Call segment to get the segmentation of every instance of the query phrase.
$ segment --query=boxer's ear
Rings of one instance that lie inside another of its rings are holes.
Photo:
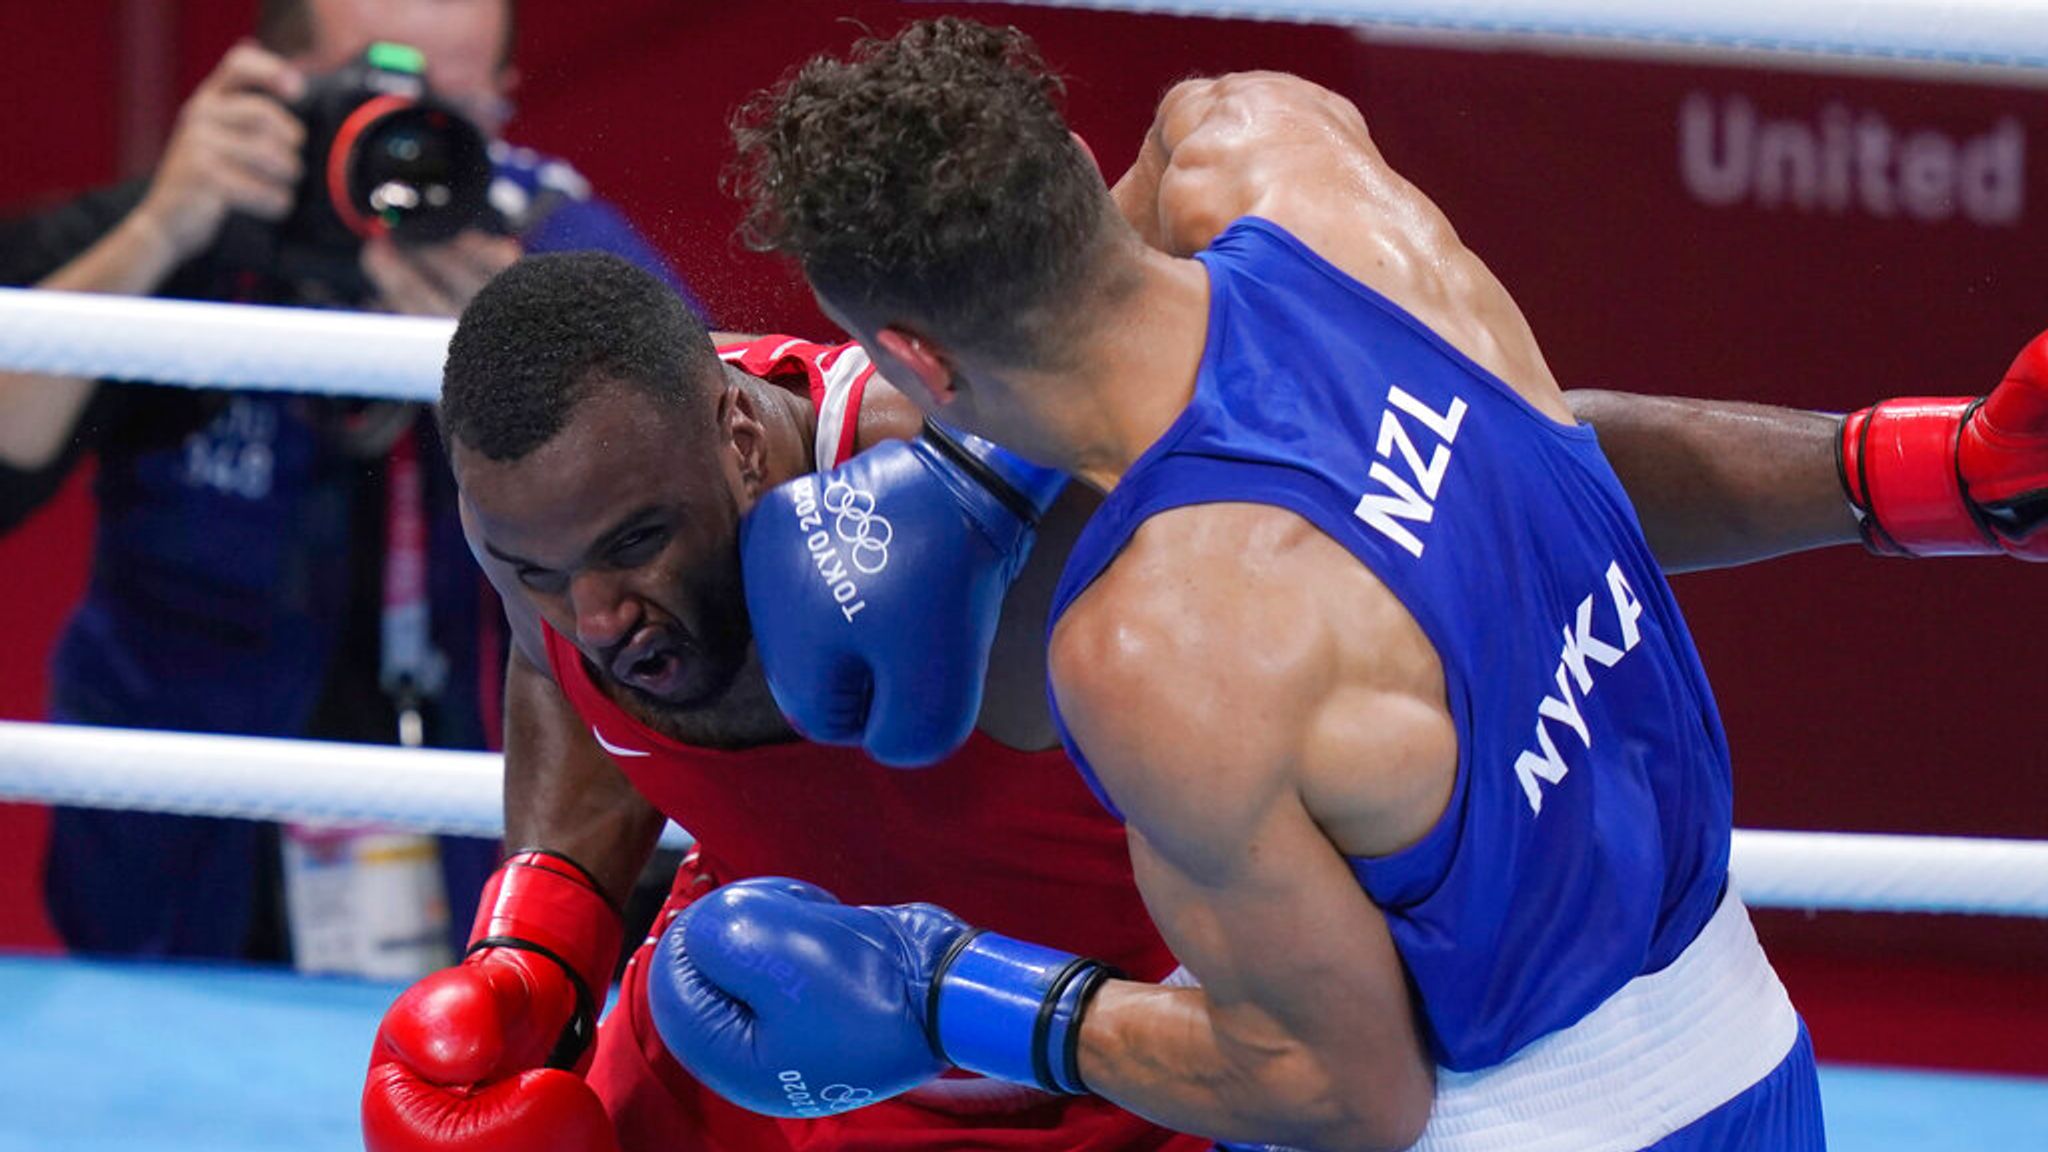
[[[887,326],[877,331],[874,341],[882,362],[880,366],[885,377],[898,388],[915,387],[931,400],[929,407],[944,408],[958,395],[954,370],[943,350],[929,340],[899,326]]]
[[[719,434],[731,471],[731,478],[749,503],[773,483],[768,477],[767,440],[752,397],[738,385],[728,385],[719,398],[717,412]]]

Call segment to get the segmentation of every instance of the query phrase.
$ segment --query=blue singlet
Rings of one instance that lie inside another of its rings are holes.
[[[1387,858],[1351,860],[1360,883],[1384,912],[1417,994],[1436,1062],[1453,1073],[1489,1068],[1583,1018],[1636,978],[1671,965],[1716,913],[1726,884],[1732,810],[1727,744],[1699,658],[1629,502],[1587,426],[1557,424],[1393,303],[1341,272],[1270,221],[1242,218],[1203,252],[1211,293],[1207,344],[1190,406],[1119,482],[1078,542],[1054,602],[1054,624],[1150,516],[1184,505],[1227,501],[1269,504],[1297,513],[1346,548],[1403,602],[1440,655],[1459,746],[1455,791],[1438,825],[1418,844]],[[1062,722],[1067,747],[1106,804],[1110,802]]]

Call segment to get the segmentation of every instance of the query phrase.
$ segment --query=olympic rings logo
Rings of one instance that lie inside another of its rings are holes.
[[[874,1101],[873,1091],[867,1088],[857,1088],[841,1083],[836,1083],[827,1086],[818,1093],[819,1099],[836,1110],[847,1110],[865,1105]]]
[[[893,527],[888,519],[874,512],[875,498],[871,493],[854,487],[842,480],[834,478],[828,481],[821,499],[824,510],[835,515],[834,529],[839,538],[848,545],[851,562],[858,571],[871,576],[881,572],[888,563],[888,549],[893,537]]]

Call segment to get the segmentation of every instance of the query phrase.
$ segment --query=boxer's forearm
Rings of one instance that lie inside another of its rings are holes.
[[[1372,1084],[1344,1085],[1308,1047],[1276,1036],[1257,1046],[1221,1037],[1202,989],[1112,981],[1095,996],[1083,1021],[1079,1061],[1081,1076],[1089,1090],[1168,1128],[1231,1142],[1284,1145],[1330,1152],[1371,1152],[1408,1147],[1413,1134],[1381,1121],[1398,1110],[1374,1108]]]
[[[593,739],[557,686],[515,649],[508,671],[506,702],[505,803],[507,849],[543,848],[566,856],[590,872],[614,907],[621,906],[654,848],[664,822],[664,816],[643,798]]]
[[[1841,486],[1835,455],[1839,416],[1745,403],[1682,399],[1582,390],[1566,394],[1576,416],[1597,429],[1603,450],[1622,481],[1660,563],[1669,572],[1728,566],[1813,548],[1858,541],[1857,525]]]

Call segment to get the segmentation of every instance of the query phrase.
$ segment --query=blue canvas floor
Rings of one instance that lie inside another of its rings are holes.
[[[373,1033],[397,986],[237,969],[0,957],[0,1152],[358,1152],[357,1102]],[[2048,1152],[2048,1081],[1824,1066],[1821,1079],[1831,1145],[1835,1152]]]

